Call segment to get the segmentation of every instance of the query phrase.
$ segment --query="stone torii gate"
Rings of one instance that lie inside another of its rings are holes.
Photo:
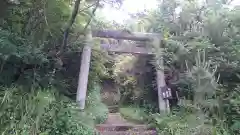
[[[161,39],[161,35],[157,34],[149,33],[133,33],[125,31],[109,30],[92,30],[88,29],[86,36],[86,43],[83,49],[81,60],[81,63],[79,77],[77,92],[77,101],[79,104],[81,110],[85,109],[85,104],[87,89],[89,70],[90,66],[91,52],[91,46],[93,45],[92,41],[93,42],[92,38],[94,37],[105,38],[111,38],[119,40],[130,40],[135,41],[138,43],[123,44],[117,45],[105,44],[101,44],[101,48],[106,50],[110,52],[126,53],[137,54],[154,55],[154,54],[151,49],[146,47],[146,44],[153,43],[158,43],[160,44]],[[162,58],[160,58],[161,60],[157,63],[161,65],[162,65],[161,69],[157,68],[156,75],[157,73],[157,79],[156,77],[157,83],[159,108],[160,112],[164,113],[169,112],[169,104],[168,100],[164,97],[166,90],[166,86],[164,76],[163,62]]]

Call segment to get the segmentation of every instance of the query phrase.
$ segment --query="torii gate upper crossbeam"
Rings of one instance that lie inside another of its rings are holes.
[[[156,36],[160,38],[161,36],[160,34],[152,33],[143,33],[133,32],[133,33],[126,31],[122,30],[124,31],[114,30],[92,30],[92,35],[93,37],[108,38],[121,39],[125,40],[142,41],[151,41],[153,36]]]

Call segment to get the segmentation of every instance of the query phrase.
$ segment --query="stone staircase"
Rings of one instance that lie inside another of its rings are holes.
[[[157,135],[157,132],[153,129],[147,127],[149,126],[143,125],[139,125],[132,123],[131,123],[127,121],[121,117],[120,113],[110,113],[107,120],[104,124],[100,124],[96,126],[96,128],[100,135]]]

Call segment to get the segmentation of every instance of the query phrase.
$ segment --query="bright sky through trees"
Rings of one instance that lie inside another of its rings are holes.
[[[130,18],[129,13],[131,14],[132,13],[143,12],[141,11],[155,9],[157,6],[157,0],[124,0],[122,7],[119,9],[115,9],[110,6],[110,5],[105,7],[102,11],[107,20],[111,21],[112,20],[116,21],[117,22],[121,23],[125,20]]]
[[[123,23],[124,21],[125,20],[130,19],[129,12],[130,14],[132,13],[143,12],[145,10],[151,10],[157,8],[157,0],[124,0],[122,7],[119,9],[115,9],[110,6],[110,5],[105,7],[101,12],[103,13],[105,18],[110,21],[114,20],[115,21],[119,23]],[[232,3],[232,5],[240,5],[240,0],[234,0]]]

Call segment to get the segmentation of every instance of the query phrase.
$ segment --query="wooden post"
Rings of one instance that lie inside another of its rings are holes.
[[[158,98],[159,108],[160,114],[161,112],[165,113],[168,113],[170,110],[169,106],[169,102],[168,99],[163,99],[162,92],[162,88],[164,88],[166,86],[164,72],[164,63],[163,59],[161,46],[160,43],[160,39],[158,38],[154,38],[153,45],[154,43],[155,48],[154,48],[156,52],[155,56],[156,64],[157,68],[156,66],[156,71],[157,77],[156,77],[158,93]]]
[[[88,79],[90,64],[91,57],[91,53],[92,37],[91,30],[88,30],[86,34],[86,43],[83,49],[82,55],[81,58],[81,63],[79,76],[77,92],[77,101],[79,104],[81,110],[83,110],[85,107],[86,94],[87,92]]]

